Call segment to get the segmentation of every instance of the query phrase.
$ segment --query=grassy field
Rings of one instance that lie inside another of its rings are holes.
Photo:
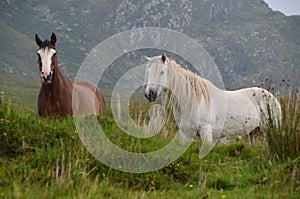
[[[265,130],[267,136],[257,136],[258,141],[253,147],[242,141],[224,146],[217,146],[203,159],[199,159],[198,155],[201,142],[198,137],[186,152],[179,159],[162,169],[152,172],[136,174],[123,172],[112,169],[98,161],[86,150],[79,137],[72,118],[62,119],[38,118],[33,96],[37,96],[39,84],[33,83],[20,84],[16,81],[1,78],[0,90],[6,88],[7,97],[0,100],[0,198],[140,198],[278,198],[300,198],[300,105],[297,99],[297,91],[291,93],[288,98],[281,98],[284,117],[283,124],[280,129],[276,129],[271,126]],[[149,139],[140,139],[129,136],[120,130],[109,112],[107,117],[98,119],[106,134],[112,142],[126,150],[135,152],[144,151],[152,151],[168,143],[172,138],[177,128],[171,120],[168,126],[169,136],[161,134],[156,135]]]

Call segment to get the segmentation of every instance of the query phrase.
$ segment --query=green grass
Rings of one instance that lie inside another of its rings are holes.
[[[39,92],[40,84],[39,82],[32,81],[24,79],[19,78],[15,78],[0,76],[0,91],[3,91],[7,97],[8,96],[15,104],[20,104],[28,106],[29,104],[32,107],[36,106],[37,102],[37,97]]]
[[[136,174],[123,172],[112,169],[97,160],[86,150],[79,137],[72,118],[62,120],[56,119],[38,118],[35,106],[26,106],[13,102],[19,100],[6,98],[0,101],[0,198],[148,198],[260,198],[298,198],[300,191],[300,160],[299,151],[295,151],[293,156],[279,156],[280,151],[274,151],[269,146],[279,144],[283,145],[290,140],[283,139],[269,140],[250,147],[246,142],[233,143],[225,146],[217,146],[203,159],[199,159],[199,149],[201,142],[198,137],[189,148],[179,159],[162,169],[152,172]],[[108,116],[104,118],[98,118],[106,134],[112,142],[126,150],[135,152],[144,151],[152,151],[168,143],[173,138],[172,134],[165,136],[160,134],[148,139],[138,139],[127,135],[120,130],[109,112]],[[294,125],[292,133],[299,136],[299,124]],[[171,122],[168,126],[168,131],[175,132],[177,127]],[[286,128],[289,123],[285,121],[282,128]],[[296,118],[300,116],[299,109],[295,114]]]

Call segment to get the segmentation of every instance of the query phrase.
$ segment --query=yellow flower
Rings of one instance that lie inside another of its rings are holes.
[[[195,186],[193,184],[189,184],[189,187],[192,188]]]
[[[221,198],[223,198],[223,199],[227,197],[224,195],[222,195]]]

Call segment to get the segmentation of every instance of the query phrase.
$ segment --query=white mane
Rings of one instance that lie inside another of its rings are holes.
[[[176,93],[168,92],[170,96],[170,101],[174,105],[179,106],[188,105],[192,108],[191,104],[199,104],[203,99],[209,108],[211,95],[210,94],[211,88],[214,87],[208,80],[204,79],[192,72],[188,70],[183,68],[173,60],[167,59],[165,63],[168,67],[168,75],[167,73],[168,80],[167,85],[168,91],[176,91]],[[157,70],[156,73],[160,72],[162,64],[161,56],[157,56],[149,59],[149,63],[156,64],[161,67],[156,67]]]

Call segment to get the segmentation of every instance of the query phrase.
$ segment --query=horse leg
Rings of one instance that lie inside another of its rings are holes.
[[[192,139],[195,137],[190,135],[192,134],[188,131],[190,130],[186,130],[179,128],[179,132],[182,139],[185,140]]]
[[[173,108],[173,113],[174,119],[177,125],[180,126],[181,120],[181,116],[180,109],[176,107]]]
[[[40,117],[45,117],[46,115],[46,113],[45,108],[41,107],[38,108],[38,113]]]
[[[167,110],[167,100],[166,102],[167,99],[166,94],[167,93],[163,92],[161,94],[161,99],[162,103],[161,101],[162,109],[162,113],[163,115],[161,116],[165,117]]]
[[[251,131],[248,135],[248,139],[251,146],[253,146],[255,141],[254,136],[254,131],[256,130]]]
[[[40,92],[38,99],[38,113],[40,117],[45,117],[46,115],[46,107],[48,102],[46,100],[45,94]]]
[[[212,127],[210,124],[205,124],[207,125],[202,126],[200,133],[200,137],[201,137],[202,144],[199,151],[199,158],[203,158],[210,152],[214,145],[213,144]]]
[[[181,114],[177,114],[177,121],[175,118],[175,121],[177,124],[179,128],[179,132],[181,137],[183,140],[194,139],[195,135],[196,137],[196,132],[191,128],[191,124],[184,118],[181,117]],[[178,119],[180,123],[178,125]],[[177,113],[179,113],[178,111]]]
[[[248,135],[248,139],[251,146],[253,146],[255,143],[255,134],[259,134],[258,133],[262,132],[260,128],[261,127],[258,127],[256,128],[249,133]]]

